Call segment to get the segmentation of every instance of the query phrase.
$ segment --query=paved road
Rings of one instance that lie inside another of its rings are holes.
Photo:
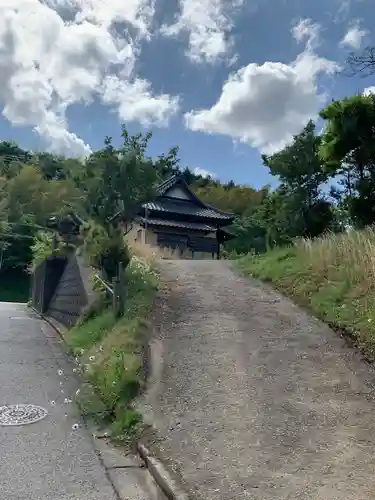
[[[267,287],[240,276],[225,261],[164,261],[162,274],[172,288],[171,294],[160,298],[154,320],[155,336],[151,352],[151,383],[143,404],[147,416],[156,426],[160,440],[158,445],[160,452],[174,467],[197,497],[207,500],[298,500],[366,500],[375,498],[375,429],[374,372],[334,332]]]
[[[71,398],[78,386],[73,373],[73,365],[62,349],[55,332],[36,316],[28,311],[25,305],[0,303],[0,405],[27,403],[38,405],[48,409],[49,414],[44,420],[30,425],[11,427],[0,427],[0,497],[5,500],[119,500],[94,450],[93,440],[88,430],[83,427],[78,411],[74,404],[64,404],[64,398]],[[159,498],[150,491],[148,475],[144,470],[114,469],[112,477],[126,500],[146,500]],[[79,429],[73,429],[74,424],[79,424]],[[64,376],[59,375],[58,370],[63,370]],[[114,457],[106,452],[112,461]]]

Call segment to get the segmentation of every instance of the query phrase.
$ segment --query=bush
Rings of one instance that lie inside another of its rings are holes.
[[[105,278],[110,281],[118,275],[119,263],[121,263],[125,269],[130,262],[130,254],[127,246],[124,240],[122,232],[112,227],[107,229],[103,226],[93,221],[92,221],[84,227],[82,231],[84,240],[83,249],[88,259],[90,265],[102,272]]]
[[[49,257],[54,256],[61,256],[65,255],[71,247],[67,244],[63,242],[54,239],[54,235],[50,232],[45,232],[41,231],[37,233],[35,238],[31,247],[32,255],[32,262],[30,271],[32,271],[43,261]]]

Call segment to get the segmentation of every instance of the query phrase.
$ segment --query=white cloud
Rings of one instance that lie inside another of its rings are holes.
[[[189,46],[187,54],[191,61],[199,63],[203,62],[210,63],[214,63],[220,58],[228,56],[234,46],[230,35],[233,27],[233,16],[242,5],[244,0],[234,0],[230,3],[225,0],[179,0],[180,8],[180,12],[174,24],[162,27],[162,33],[167,36],[176,36],[182,33],[187,33]]]
[[[148,38],[154,10],[154,0],[117,0],[0,0],[0,101],[3,105],[3,114],[13,124],[33,126],[54,151],[66,154],[85,155],[90,152],[90,146],[69,130],[65,114],[68,107],[75,103],[88,103],[95,97],[117,108],[121,118],[139,120],[143,123],[165,124],[177,108],[177,100],[167,95],[153,95],[149,82],[138,79],[134,73],[134,64],[139,53],[138,42],[143,38]],[[131,25],[135,34],[131,40],[122,27]],[[123,112],[127,103],[135,108],[130,112]],[[117,95],[111,84],[116,81]],[[120,88],[124,96],[118,96]]]
[[[319,45],[320,41],[320,25],[313,23],[311,19],[302,19],[292,27],[291,31],[292,35],[296,40],[297,42],[306,44],[306,49],[311,50],[315,49]]]
[[[363,94],[364,96],[375,95],[375,86],[371,86],[366,88],[365,88],[363,92]]]
[[[135,120],[139,121],[142,125],[147,126],[156,124],[160,126],[167,125],[171,114],[174,114],[179,109],[179,99],[175,97],[173,98],[167,94],[158,95],[157,97],[153,97],[149,81],[138,79],[134,80],[131,85],[115,76],[107,76],[103,83],[103,102],[107,104],[116,104],[119,116],[122,120],[129,121]]]
[[[194,110],[185,114],[185,123],[190,130],[227,135],[269,154],[281,148],[292,139],[293,135],[299,132],[311,117],[315,117],[327,97],[318,90],[317,79],[320,74],[331,74],[339,68],[335,62],[318,56],[315,50],[319,43],[318,36],[318,27],[309,21],[302,21],[292,29],[293,36],[300,41],[305,40],[306,45],[302,53],[292,62],[288,64],[268,61],[263,64],[252,63],[231,74],[223,86],[220,97],[210,109]]]
[[[215,174],[209,171],[199,167],[197,167],[193,169],[193,173],[198,176],[207,177],[215,178]]]
[[[349,47],[349,48],[357,50],[361,48],[362,42],[364,38],[368,33],[368,31],[360,28],[360,21],[355,21],[348,30],[344,37],[341,41],[339,46],[345,47]]]

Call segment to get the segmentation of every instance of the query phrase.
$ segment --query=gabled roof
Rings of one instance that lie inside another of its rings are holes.
[[[166,198],[160,198],[156,200],[145,204],[142,207],[150,210],[160,212],[172,213],[191,216],[196,216],[211,219],[223,219],[231,221],[234,215],[222,212],[215,208],[202,203],[196,204],[189,201],[174,200]]]
[[[195,202],[202,204],[201,200],[200,200],[190,188],[182,175],[172,175],[170,178],[160,184],[156,188],[158,196],[167,196],[168,191],[170,191],[174,186],[180,185],[183,190],[188,194],[190,198],[194,199]]]
[[[167,193],[170,189],[179,184],[201,208],[197,214],[204,217],[228,219],[230,220],[234,218],[234,214],[229,212],[224,211],[205,203],[197,197],[195,193],[189,187],[182,175],[174,175],[157,186],[158,199],[152,202],[143,205],[143,206],[152,210],[170,211],[174,211],[185,214],[192,214],[197,212],[197,209],[193,210],[189,201],[174,204],[173,202],[169,205],[166,200],[161,200],[165,195],[167,198]]]
[[[138,213],[140,216],[140,208],[145,209],[162,212],[167,212],[186,215],[195,215],[199,217],[221,220],[226,220],[229,225],[235,216],[233,213],[224,211],[205,203],[197,197],[188,185],[182,175],[173,175],[168,179],[159,184],[156,189],[157,197],[154,201],[144,203],[139,207],[132,217]],[[178,185],[188,194],[190,199],[180,199],[173,197],[168,197],[168,191]],[[123,212],[121,211],[113,216],[112,221],[122,216]]]

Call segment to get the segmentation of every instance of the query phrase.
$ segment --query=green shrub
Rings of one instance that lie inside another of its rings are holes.
[[[53,235],[51,232],[39,231],[36,235],[34,239],[33,243],[31,247],[32,255],[32,259],[31,270],[35,269],[40,263],[49,257],[54,256],[65,256],[71,247],[67,244],[63,242],[55,240]]]
[[[83,249],[88,259],[90,265],[101,271],[106,279],[110,281],[118,275],[119,263],[121,263],[125,269],[130,262],[130,254],[121,231],[113,227],[105,227],[91,220],[82,230],[83,240]]]

